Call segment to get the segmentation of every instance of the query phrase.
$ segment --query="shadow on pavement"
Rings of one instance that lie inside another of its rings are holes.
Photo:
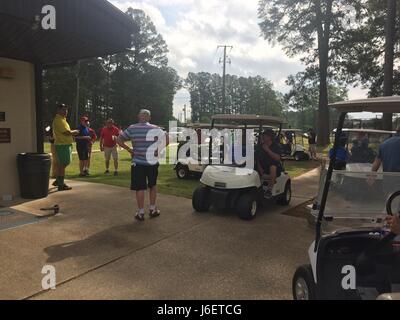
[[[126,224],[127,225],[116,226],[99,232],[79,241],[69,242],[48,247],[43,250],[48,256],[47,262],[50,263],[58,262],[73,257],[93,256],[110,252],[113,250],[124,249],[139,247],[144,244],[137,239],[143,237],[131,237],[134,235],[138,235],[138,231],[142,234],[146,232],[145,229],[142,229],[140,224],[136,223]]]

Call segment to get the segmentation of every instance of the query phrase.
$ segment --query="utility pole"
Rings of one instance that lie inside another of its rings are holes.
[[[184,121],[185,125],[187,121],[187,112],[186,114],[187,110],[186,104],[185,103],[183,109],[184,117]]]
[[[227,48],[233,49],[233,46],[223,45],[221,45],[217,47],[217,49],[222,48],[224,49],[223,57],[222,61],[223,65],[223,77],[222,81],[223,81],[222,87],[223,85],[222,92],[222,113],[225,114],[226,112],[226,73],[227,53]],[[228,60],[228,63],[230,63],[230,60]],[[221,59],[220,62],[221,64]]]

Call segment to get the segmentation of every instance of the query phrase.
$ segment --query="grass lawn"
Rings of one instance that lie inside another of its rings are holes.
[[[113,164],[111,162],[111,173],[107,175],[104,174],[105,169],[104,164],[104,158],[103,153],[93,153],[90,172],[92,176],[85,178],[79,178],[79,164],[77,155],[73,153],[73,162],[67,169],[66,175],[68,179],[74,179],[89,182],[106,184],[130,188],[130,171],[131,161],[130,156],[124,151],[120,151],[119,172],[119,176],[114,176],[112,172],[113,168]],[[178,179],[173,169],[173,165],[160,165],[159,173],[158,186],[159,192],[161,193],[191,198],[194,190],[200,183],[197,179],[183,180]],[[292,178],[296,177],[319,166],[319,162],[311,161],[298,162],[292,161],[285,161],[285,165],[286,171],[290,174]]]
[[[44,152],[46,153],[50,153],[51,151],[51,144],[47,142],[45,142],[44,145]],[[99,141],[96,141],[93,146],[93,150],[99,150],[100,148],[100,146]],[[74,145],[74,151],[76,151],[76,148],[74,143],[73,147]]]

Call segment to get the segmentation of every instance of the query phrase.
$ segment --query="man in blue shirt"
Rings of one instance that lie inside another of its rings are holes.
[[[75,138],[77,151],[80,162],[80,172],[79,177],[89,176],[88,168],[89,154],[89,146],[91,138],[88,126],[89,119],[86,117],[82,117],[81,122],[77,129],[78,129],[79,133]]]
[[[377,172],[382,164],[383,172],[400,172],[400,127],[398,127],[395,135],[384,142],[380,145],[378,155],[373,164],[373,171]]]
[[[132,154],[131,179],[131,190],[135,191],[138,208],[135,218],[140,221],[144,221],[144,202],[145,192],[149,187],[150,203],[150,207],[149,214],[151,218],[159,216],[161,212],[156,208],[158,167],[159,167],[157,151],[152,153],[154,145],[157,141],[155,137],[161,137],[164,133],[159,127],[149,123],[151,118],[151,114],[149,110],[144,109],[139,112],[138,119],[139,123],[129,126],[117,139],[117,144]],[[124,143],[131,140],[133,148],[130,148]]]
[[[395,135],[384,142],[380,145],[378,155],[375,160],[372,167],[372,171],[377,172],[382,164],[383,172],[400,172],[400,127],[398,127]],[[398,177],[384,177],[384,191],[386,196],[400,188],[396,186],[394,190],[393,188],[399,180]],[[387,218],[388,223],[390,228],[393,233],[400,235],[400,220],[399,215],[395,214]]]
[[[339,139],[339,144],[336,151],[335,165],[334,168],[336,170],[345,170],[349,156],[348,152],[346,148],[347,140],[347,136],[343,133]],[[329,156],[330,160],[333,160],[334,150],[332,147],[329,151]]]

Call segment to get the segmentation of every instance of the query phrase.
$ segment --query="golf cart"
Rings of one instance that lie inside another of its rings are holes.
[[[305,146],[304,140],[305,134],[299,129],[281,129],[280,142],[282,153],[282,158],[284,159],[300,161],[305,160],[310,160],[310,156]]]
[[[310,263],[297,268],[293,278],[292,285],[293,297],[297,300],[332,299],[376,299],[383,294],[400,292],[400,244],[399,237],[389,232],[385,225],[385,219],[387,215],[398,214],[400,209],[400,173],[377,172],[334,170],[336,154],[342,134],[345,118],[348,113],[359,112],[393,113],[400,112],[400,97],[384,97],[335,103],[329,106],[341,111],[333,149],[334,156],[328,167],[322,169],[319,192],[314,208],[318,213],[315,229],[316,233],[316,239],[311,245],[308,252]],[[355,180],[349,179],[342,179],[342,184],[336,184],[332,182],[348,176],[355,177],[364,183],[357,186],[356,191],[357,197],[348,197],[344,190],[349,189]]]
[[[349,155],[349,158],[347,162],[346,170],[351,171],[371,171],[372,164],[378,152],[379,145],[392,136],[396,132],[390,131],[367,129],[357,129],[343,128],[342,132],[346,137],[346,149]],[[336,134],[336,128],[332,131]]]
[[[233,164],[222,164],[214,165],[211,161],[204,171],[200,180],[202,186],[196,189],[193,194],[192,203],[194,209],[198,212],[208,211],[211,206],[220,209],[235,209],[241,219],[250,220],[255,217],[259,205],[266,201],[275,201],[281,205],[289,205],[291,198],[291,180],[288,174],[283,169],[270,195],[265,200],[265,188],[267,188],[268,182],[261,179],[259,174],[254,167],[249,168],[249,166]],[[255,133],[253,141],[246,141],[261,146],[261,134],[265,128],[273,126],[281,127],[283,122],[280,118],[254,115],[214,115],[212,118],[212,128],[217,127],[220,122],[236,125],[245,130],[251,128]],[[210,144],[210,152],[209,156],[211,160],[211,150],[212,138]]]
[[[197,144],[197,149],[200,151],[195,155],[191,155],[188,151],[185,156],[180,157],[179,154],[180,148],[187,142],[183,141],[180,141],[177,148],[177,160],[175,166],[174,164],[174,169],[178,178],[181,179],[187,179],[190,177],[200,177],[205,167],[204,163],[201,158],[201,151],[200,153],[202,147],[208,147],[207,141],[203,144],[201,143]],[[203,124],[197,123],[195,124],[190,124],[185,127],[187,128],[196,130],[207,129],[211,128],[209,124]],[[185,133],[185,129],[179,133],[182,137]],[[195,159],[192,157],[196,157],[196,161],[192,161]]]
[[[185,154],[180,156],[179,152],[181,147],[187,142],[185,141],[180,141],[178,145],[177,152],[177,160],[175,164],[173,169],[175,170],[176,174],[179,179],[187,179],[193,177],[200,178],[205,168],[208,161],[208,153],[204,156],[201,151],[209,148],[210,139],[206,138],[204,141],[200,141],[200,134],[199,130],[206,129],[211,129],[211,124],[196,123],[186,125],[186,129],[192,129],[197,131],[198,137],[198,143],[193,146],[195,150],[195,154],[191,154],[189,150]],[[220,129],[234,129],[237,127],[222,125],[219,125],[215,128]],[[185,136],[186,132],[184,130],[179,133],[181,137]],[[219,141],[214,141],[213,144],[219,144]]]

